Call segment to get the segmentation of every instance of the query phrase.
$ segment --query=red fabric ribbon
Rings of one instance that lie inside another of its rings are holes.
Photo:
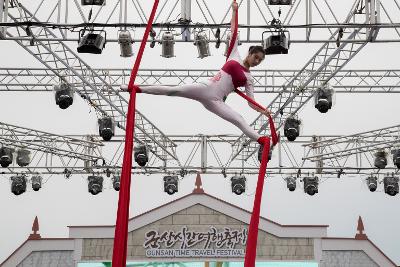
[[[136,90],[132,90],[142,57],[148,37],[155,15],[158,6],[159,0],[155,0],[147,25],[135,63],[131,73],[128,89],[131,92],[128,107],[126,126],[126,133],[125,140],[124,155],[121,175],[117,217],[116,222],[114,242],[112,264],[113,267],[126,267],[127,249],[128,223],[129,217],[130,193],[131,177],[132,161],[133,143],[135,119]]]

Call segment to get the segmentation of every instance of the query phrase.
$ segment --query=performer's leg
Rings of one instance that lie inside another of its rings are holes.
[[[202,102],[205,107],[210,111],[222,118],[230,122],[236,126],[247,136],[254,141],[258,141],[262,136],[258,134],[255,130],[248,125],[241,115],[234,110],[229,106],[223,102],[221,101],[208,101],[206,102]]]

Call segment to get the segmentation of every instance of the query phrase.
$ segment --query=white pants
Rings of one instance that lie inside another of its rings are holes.
[[[242,116],[222,101],[224,96],[218,88],[211,82],[208,84],[204,83],[183,85],[179,86],[140,86],[142,93],[157,95],[163,95],[183,97],[199,101],[208,110],[238,127],[243,133],[256,142],[261,135],[260,135],[246,123]]]

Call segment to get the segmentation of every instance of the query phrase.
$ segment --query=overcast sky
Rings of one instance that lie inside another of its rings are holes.
[[[375,193],[369,192],[362,176],[345,176],[339,179],[326,179],[320,186],[319,193],[313,197],[306,195],[300,187],[294,192],[289,192],[282,178],[278,176],[266,180],[262,203],[261,215],[281,224],[327,224],[329,237],[355,237],[358,216],[362,215],[366,234],[382,251],[399,265],[400,215],[398,211],[400,196],[391,197],[385,194],[381,184]],[[30,234],[34,217],[38,215],[41,237],[68,237],[68,225],[106,225],[115,223],[118,193],[114,191],[110,180],[106,179],[104,192],[94,197],[87,192],[86,176],[74,175],[68,180],[61,176],[43,176],[46,182],[38,193],[29,189],[24,195],[16,196],[10,192],[10,181],[8,176],[0,174],[0,262],[10,255]],[[398,94],[337,94],[336,105],[326,114],[320,114],[310,102],[298,113],[303,121],[303,134],[329,135],[345,135],[399,124],[398,116],[400,109]],[[65,111],[55,105],[53,93],[0,93],[0,121],[59,134],[96,134],[96,115],[84,101],[76,96],[74,104]],[[137,101],[137,107],[144,115],[166,134],[241,134],[237,128],[210,113],[199,104],[190,100],[161,96],[139,95]],[[181,180],[178,194],[170,196],[162,192],[162,175],[133,175],[131,191],[131,217],[190,193],[194,186],[195,175],[190,175]],[[197,52],[192,43],[177,45],[175,59],[160,58],[160,46],[145,51],[141,67],[173,69],[182,68],[219,68],[224,63],[223,46],[218,50],[211,46],[213,56],[202,60],[197,58]],[[399,43],[386,44],[368,44],[344,69],[400,69],[398,58]],[[221,175],[202,175],[204,189],[208,193],[247,210],[252,210],[255,188],[256,176],[249,176],[245,195],[237,196],[230,192],[230,182]],[[288,55],[270,56],[256,69],[300,69],[322,44],[293,44]],[[12,41],[0,41],[0,67],[41,67],[34,58]],[[120,58],[118,44],[108,43],[102,55],[79,55],[94,68],[132,68],[134,58]],[[257,116],[239,97],[231,96],[227,103],[239,111],[250,124]],[[343,21],[350,5],[347,0],[327,1],[333,5],[339,21]],[[256,94],[257,99],[266,105],[274,96]],[[220,15],[215,7],[215,12],[221,19],[230,1],[220,1],[219,5],[224,7]],[[239,49],[243,57],[250,44],[243,44]],[[150,4],[143,4],[148,15]],[[75,50],[77,44],[70,42],[69,46]],[[245,23],[245,17],[238,23]],[[138,51],[138,43],[133,50]]]

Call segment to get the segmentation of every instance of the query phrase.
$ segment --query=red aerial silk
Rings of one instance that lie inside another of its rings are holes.
[[[112,264],[113,267],[126,267],[127,249],[128,223],[129,217],[130,193],[131,177],[132,161],[133,143],[135,119],[136,90],[132,90],[139,67],[148,37],[155,15],[158,6],[159,0],[155,0],[147,25],[135,63],[131,73],[128,89],[130,96],[128,107],[126,126],[126,130],[124,154],[121,176],[117,216],[116,222],[114,242]]]
[[[268,157],[270,149],[270,138],[267,136],[262,153],[262,158],[258,177],[256,191],[253,205],[253,209],[249,226],[248,235],[244,265],[246,267],[255,267],[256,256],[257,242],[260,211],[261,202],[266,171],[268,161]],[[227,57],[228,59],[233,47],[235,41],[236,41],[238,29],[238,12],[236,12],[235,17],[235,26],[234,31],[231,38],[231,42],[228,50]],[[271,131],[271,135],[273,146],[278,142],[278,137],[276,131],[276,129],[271,116],[269,114],[269,123]],[[260,108],[265,109],[265,108],[249,97],[237,89],[235,89],[235,92],[252,104]]]

